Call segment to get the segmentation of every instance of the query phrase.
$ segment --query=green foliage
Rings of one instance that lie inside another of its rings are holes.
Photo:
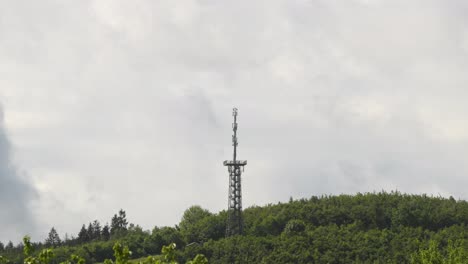
[[[224,234],[227,215],[226,210],[214,215],[197,205],[186,210],[179,224],[173,227],[154,227],[151,232],[127,222],[125,211],[121,210],[113,217],[111,226],[105,225],[102,229],[97,221],[84,225],[77,238],[64,241],[52,251],[40,243],[33,244],[28,237],[23,242],[23,247],[8,243],[0,252],[3,263],[96,263],[100,262],[113,263],[132,263],[130,256],[138,259],[140,263],[152,264],[157,263],[206,263],[207,258],[213,263],[419,263],[468,263],[468,202],[423,195],[407,195],[396,192],[314,197],[269,205],[261,207],[257,206],[244,209],[244,235],[225,238]],[[83,257],[79,259],[69,257],[71,254]]]
[[[464,241],[460,240],[454,242],[450,240],[448,246],[446,249],[447,253],[445,256],[439,246],[438,242],[434,240],[430,240],[428,249],[424,248],[420,249],[419,251],[411,255],[411,264],[453,264],[468,263],[468,254],[463,244]]]
[[[208,264],[208,259],[202,254],[197,254],[193,260],[187,262],[187,264]]]
[[[166,246],[165,247],[164,245],[161,251],[162,255],[160,258],[153,257],[149,257],[144,261],[139,263],[142,264],[179,264],[176,260],[176,246],[175,242],[170,244]],[[200,254],[198,254],[194,259],[187,262],[189,264],[208,264],[208,261],[204,255]]]
[[[304,222],[301,220],[293,219],[289,221],[288,222],[285,227],[283,233],[288,235],[297,234],[298,234],[305,231],[306,226]]]
[[[151,235],[149,239],[150,239],[150,243],[152,243],[158,250],[162,248],[163,245],[166,245],[171,243],[175,243],[178,245],[182,245],[184,244],[183,239],[181,233],[178,229],[171,227],[164,227],[160,228],[156,227],[153,230]]]
[[[6,258],[2,256],[0,256],[0,264],[5,264],[9,263],[9,260]]]
[[[42,249],[39,253],[37,257],[32,256],[32,253],[34,249],[29,236],[25,236],[23,239],[23,252],[25,257],[24,262],[24,264],[47,264],[51,263],[55,256],[54,250],[50,249]],[[85,263],[85,259],[78,256],[72,254],[68,260],[63,262],[60,263],[62,264],[83,264]]]
[[[107,259],[103,262],[106,264],[114,264],[112,263],[119,264],[127,264],[129,263],[129,259],[132,254],[133,253],[129,250],[128,246],[124,246],[120,243],[118,242],[113,246],[115,261],[114,263],[112,260]]]
[[[466,240],[457,240],[456,242],[450,241],[449,242],[447,250],[448,250],[447,255],[447,259],[446,263],[449,264],[464,263],[468,263],[468,252],[466,249]]]
[[[50,262],[54,257],[55,256],[53,250],[51,249],[44,249],[38,254],[39,263],[46,264],[50,263]]]
[[[28,236],[24,236],[23,239],[24,249],[23,247],[23,252],[26,257],[30,256],[32,251],[32,244],[30,240],[32,239]]]
[[[207,241],[207,237],[205,232],[207,227],[211,224],[205,220],[212,215],[208,210],[203,209],[199,206],[192,206],[185,211],[179,226],[181,234],[184,239],[186,243]]]
[[[26,235],[23,239],[24,248],[23,250],[25,257],[24,263],[27,264],[46,264],[50,263],[50,262],[54,256],[54,253],[52,249],[44,249],[40,252],[38,256],[36,257],[31,256],[31,253],[33,249],[30,241],[30,237]]]
[[[24,263],[25,264],[49,264],[54,257],[54,253],[52,249],[43,249],[39,254],[37,257],[29,256],[25,258]]]
[[[79,256],[72,254],[68,260],[60,263],[61,264],[85,264],[86,262],[87,261],[83,258]]]
[[[442,264],[444,263],[444,259],[438,248],[438,245],[436,241],[430,241],[430,244],[428,249],[426,249],[420,250],[418,254],[414,254],[411,259],[412,263],[417,264]]]
[[[162,254],[166,263],[176,263],[175,260],[175,252],[176,244],[174,243],[172,243],[167,246],[163,246],[162,250]]]

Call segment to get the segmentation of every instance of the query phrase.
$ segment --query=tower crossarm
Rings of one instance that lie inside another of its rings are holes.
[[[247,165],[247,161],[245,160],[238,160],[234,161],[230,160],[227,160],[223,162],[223,165],[226,166],[243,166]]]

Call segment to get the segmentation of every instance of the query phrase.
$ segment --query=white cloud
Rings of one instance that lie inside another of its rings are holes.
[[[333,193],[398,189],[409,192],[425,192],[468,198],[461,187],[468,183],[464,176],[468,171],[464,161],[467,126],[464,117],[468,112],[465,102],[467,61],[465,2],[411,1],[267,1],[224,3],[214,1],[99,1],[65,3],[42,1],[33,5],[19,1],[0,4],[0,97],[6,113],[5,119],[14,148],[16,162],[36,186],[40,196],[31,203],[39,228],[34,236],[41,239],[53,225],[61,232],[76,233],[83,223],[98,219],[105,222],[120,208],[126,209],[130,220],[147,228],[157,225],[174,225],[189,205],[200,204],[215,212],[226,207],[226,171],[221,162],[230,157],[231,107],[239,107],[239,124],[240,157],[249,160],[243,180],[244,205],[261,204],[294,197]],[[27,231],[26,226],[17,236]]]

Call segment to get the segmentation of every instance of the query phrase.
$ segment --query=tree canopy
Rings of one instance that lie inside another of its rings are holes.
[[[29,255],[50,259],[51,263],[78,263],[71,259],[71,255],[79,256],[87,263],[102,262],[106,259],[116,261],[114,245],[120,243],[118,250],[127,250],[131,253],[128,258],[148,258],[149,263],[155,263],[162,249],[169,250],[174,261],[184,263],[195,260],[198,254],[202,254],[212,263],[416,263],[468,263],[468,205],[466,201],[421,195],[409,195],[396,192],[365,193],[364,194],[311,197],[262,206],[253,206],[244,210],[244,232],[243,236],[224,237],[227,215],[226,211],[212,213],[199,206],[192,206],[185,211],[180,222],[172,227],[154,227],[151,231],[143,230],[140,226],[127,223],[125,211],[121,210],[112,217],[110,226],[106,224],[102,228],[98,220],[82,225],[77,237],[61,241],[55,228],[51,229],[49,236],[45,243],[29,243],[34,247]],[[4,263],[23,263],[24,259],[22,245],[15,246],[10,241],[0,251]],[[46,251],[49,246],[56,246],[52,252]],[[171,249],[166,248],[173,244],[178,246]],[[119,251],[124,256],[126,251]]]

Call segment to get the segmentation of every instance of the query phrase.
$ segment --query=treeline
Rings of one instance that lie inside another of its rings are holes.
[[[117,214],[113,215],[110,226],[106,223],[102,228],[99,221],[95,220],[87,225],[83,224],[76,238],[73,234],[70,238],[66,233],[62,241],[62,239],[55,228],[53,226],[44,242],[31,243],[36,247],[42,248],[43,247],[48,247],[69,246],[78,245],[93,241],[108,241],[111,237],[118,237],[125,234],[125,232],[128,228],[128,222],[126,218],[126,212],[121,209]],[[10,240],[5,246],[0,240],[0,252],[5,251],[21,251],[23,247],[23,243],[18,244],[16,248]],[[132,224],[130,228],[135,228]]]
[[[81,244],[92,241],[101,240],[105,241],[109,240],[113,236],[119,236],[120,234],[124,234],[127,229],[128,223],[126,217],[126,213],[122,208],[119,212],[112,217],[110,227],[107,223],[102,227],[98,220],[93,220],[95,221],[89,223],[87,227],[83,224],[80,230],[76,239],[73,237],[69,240],[65,240],[65,245]]]
[[[56,235],[50,235],[44,243],[36,243],[37,250],[47,245],[55,247],[56,258],[53,263],[59,263],[72,254],[81,256],[89,263],[99,262],[113,257],[112,247],[116,241],[128,246],[134,258],[160,254],[163,245],[175,243],[178,249],[175,253],[175,257],[181,264],[193,258],[200,252],[213,263],[423,263],[429,259],[429,263],[468,263],[468,202],[451,198],[433,197],[425,195],[408,195],[395,192],[383,192],[352,195],[324,196],[295,200],[291,198],[289,202],[249,207],[244,212],[244,235],[226,238],[224,236],[227,213],[224,211],[214,214],[198,206],[193,206],[186,210],[179,224],[173,227],[156,227],[149,231],[128,223],[123,209],[113,217],[107,233],[105,224],[102,229],[96,220],[87,226],[83,225],[77,237],[62,241],[52,239]],[[4,255],[15,263],[22,263],[21,244],[16,246],[0,248],[0,255]]]
[[[91,242],[105,242],[109,241],[109,243],[105,243],[106,254],[97,257],[102,261],[113,256],[113,243],[120,238],[125,237],[130,229],[130,232],[137,229],[141,231],[141,227],[136,226],[128,223],[125,211],[121,209],[119,212],[112,217],[110,226],[107,222],[102,228],[99,220],[94,220],[87,225],[83,224],[76,237],[73,235],[69,236],[66,233],[62,239],[54,227],[52,227],[48,234],[47,238],[42,242],[30,242],[32,248],[33,248],[37,251],[47,248],[58,248],[56,250],[59,254],[58,262],[69,255],[64,249],[73,248],[78,248]],[[0,256],[9,257],[8,259],[15,263],[20,263],[22,262],[24,247],[24,242],[21,242],[15,246],[10,240],[5,246],[0,240]],[[87,261],[93,261],[96,259],[88,258]],[[85,255],[89,255],[86,250]]]

